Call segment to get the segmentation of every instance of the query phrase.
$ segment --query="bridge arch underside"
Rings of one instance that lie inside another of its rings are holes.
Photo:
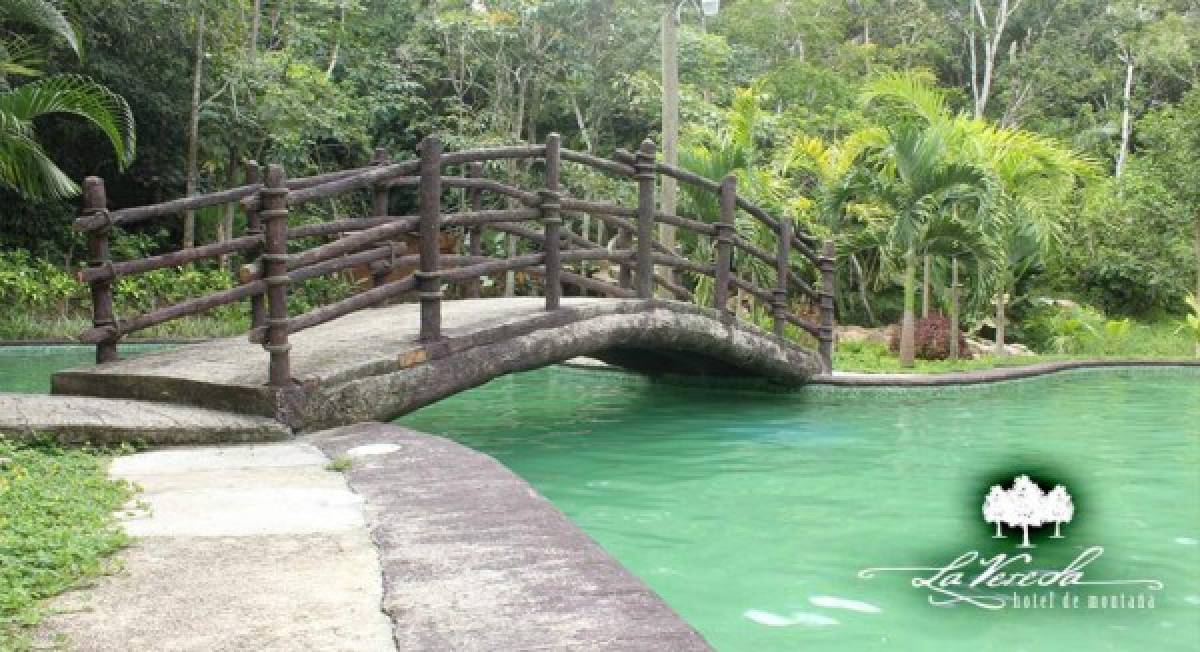
[[[267,356],[261,347],[237,336],[54,374],[53,393],[169,402],[277,418],[298,432],[368,421],[386,421],[508,373],[538,368],[586,355],[641,373],[757,377],[782,385],[801,385],[820,371],[816,352],[695,304],[666,300],[566,298],[559,309],[546,311],[542,298],[447,300],[442,309],[442,339],[428,342],[418,341],[418,304],[404,303],[363,310],[294,334],[291,340],[293,386],[277,389],[267,385]]]
[[[426,360],[419,364],[308,391],[301,399],[300,412],[287,419],[303,431],[368,420],[386,421],[509,373],[535,369],[584,355],[630,370],[653,375],[724,376],[758,377],[783,385],[801,385],[820,371],[816,353],[735,321],[721,318],[714,311],[675,301],[625,301],[603,301],[509,322],[498,327],[425,345]]]

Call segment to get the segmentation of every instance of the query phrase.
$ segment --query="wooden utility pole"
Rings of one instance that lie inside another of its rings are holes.
[[[675,166],[678,162],[679,109],[678,51],[678,17],[675,1],[666,2],[662,19],[662,145],[663,161],[668,165]],[[663,213],[674,215],[677,211],[677,181],[673,178],[664,174],[661,178],[661,189],[660,208]],[[659,241],[669,252],[675,253],[676,230],[675,226],[663,223],[659,225]],[[660,273],[669,275],[672,270],[663,269]]]
[[[188,133],[185,192],[188,197],[193,196],[196,191],[198,172],[198,128],[201,105],[201,86],[204,52],[203,44],[205,28],[205,15],[202,9],[197,12],[195,39],[194,65],[191,104]],[[195,210],[187,210],[184,217],[183,236],[183,248],[192,248],[195,243]]]

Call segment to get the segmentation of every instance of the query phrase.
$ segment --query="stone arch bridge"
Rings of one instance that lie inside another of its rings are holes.
[[[833,317],[833,250],[739,195],[733,175],[716,182],[656,160],[654,142],[644,141],[636,154],[619,152],[610,160],[566,149],[552,133],[545,144],[487,148],[445,153],[435,136],[422,141],[415,161],[389,162],[380,151],[371,166],[288,180],[281,166],[247,163],[245,186],[148,206],[109,210],[102,179],[85,180],[84,208],[75,226],[87,234],[90,264],[77,275],[92,290],[93,326],[78,339],[96,345],[97,366],[55,374],[54,393],[170,402],[272,417],[300,431],[369,420],[387,420],[504,374],[588,355],[642,373],[760,376],[781,384],[799,384],[831,368]],[[242,235],[145,258],[113,261],[108,243],[114,229],[191,210],[224,206],[244,212],[246,227]],[[119,277],[179,267],[210,258],[239,261],[234,287],[133,316],[116,317],[114,287]],[[124,336],[165,322],[237,302],[248,302],[251,323],[248,335],[209,341],[122,360],[116,348]],[[289,311],[289,287],[316,278],[354,272],[366,287],[348,297],[296,315]],[[666,175],[718,206],[714,221],[656,211],[655,184]],[[610,200],[575,198],[571,173],[581,167],[632,182]],[[359,198],[370,215],[315,223],[301,221],[316,202]],[[484,279],[519,274],[539,296],[484,298]],[[486,163],[525,164],[524,177],[540,177],[536,191],[488,177]],[[658,237],[665,224],[698,251],[711,251],[709,263],[681,257]],[[524,253],[485,254],[486,230],[528,243]],[[398,189],[416,190],[416,215],[391,215]]]

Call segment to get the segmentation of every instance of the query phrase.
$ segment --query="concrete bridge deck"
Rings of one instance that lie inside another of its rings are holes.
[[[290,336],[294,387],[282,390],[267,387],[267,353],[243,337],[224,338],[93,367],[60,372],[53,377],[53,393],[175,403],[274,418],[301,432],[371,420],[388,420],[501,375],[543,366],[586,354],[639,372],[761,376],[782,384],[802,384],[820,370],[816,353],[700,306],[676,301],[587,298],[564,299],[561,309],[548,313],[539,297],[448,301],[442,303],[443,340],[418,342],[418,304],[399,304],[357,312]]]

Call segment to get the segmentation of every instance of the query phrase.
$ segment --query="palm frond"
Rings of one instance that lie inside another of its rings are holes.
[[[9,86],[7,78],[11,76],[24,77],[38,77],[42,75],[41,68],[45,63],[44,49],[32,39],[24,36],[15,35],[0,41],[0,90],[8,90]]]
[[[79,191],[78,186],[56,166],[33,138],[23,132],[0,129],[0,183],[13,189],[23,196],[29,198],[64,198],[76,195]]]
[[[927,123],[933,123],[946,119],[949,115],[944,91],[937,87],[935,78],[931,72],[922,70],[886,74],[868,82],[861,96],[863,103],[869,104],[883,100],[897,105],[902,111],[914,114]]]
[[[0,23],[19,23],[32,27],[48,30],[62,37],[77,56],[82,54],[81,41],[74,27],[63,12],[46,0],[5,0],[0,6]]]
[[[89,121],[106,135],[117,156],[118,163],[122,169],[131,162],[137,150],[132,111],[124,99],[104,86],[84,77],[73,75],[58,75],[52,77],[36,80],[0,94],[0,128],[7,128],[14,123],[31,124],[35,118],[56,113],[77,115]]]

